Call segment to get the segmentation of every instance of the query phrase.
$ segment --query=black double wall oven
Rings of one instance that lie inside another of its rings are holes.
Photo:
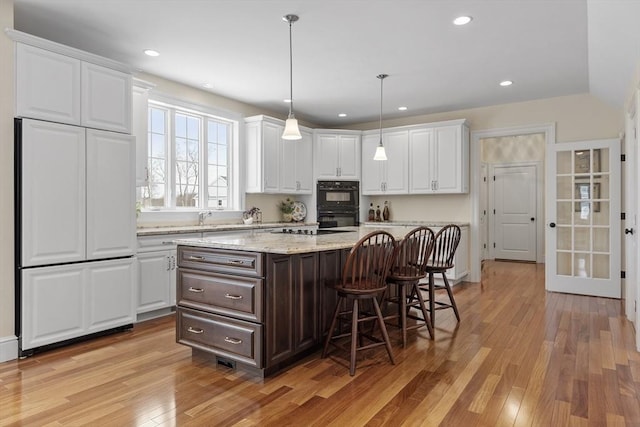
[[[317,186],[317,217],[320,228],[338,227],[347,226],[355,226],[359,225],[359,181],[318,181]]]

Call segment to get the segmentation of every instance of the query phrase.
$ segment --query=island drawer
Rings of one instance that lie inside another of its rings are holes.
[[[262,368],[262,350],[261,346],[263,331],[262,325],[201,312],[184,308],[178,308],[176,328],[177,342],[211,353],[236,360],[258,368]]]
[[[263,279],[216,273],[202,272],[195,270],[179,268],[177,274],[177,301],[178,305],[257,322],[261,322],[263,318],[262,312],[263,300]]]
[[[263,276],[263,261],[261,253],[234,251],[196,247],[180,246],[178,249],[178,266],[181,267],[224,273],[254,276]]]

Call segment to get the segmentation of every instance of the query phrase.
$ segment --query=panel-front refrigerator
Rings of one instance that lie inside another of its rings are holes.
[[[30,119],[15,119],[15,125],[16,321],[16,332],[21,356],[97,333],[130,327],[135,319],[135,291],[136,265],[134,256],[136,239],[135,200],[135,143],[131,135]]]

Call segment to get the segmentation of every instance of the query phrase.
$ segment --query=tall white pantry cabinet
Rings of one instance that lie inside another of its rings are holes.
[[[135,295],[136,265],[134,256],[136,243],[135,202],[135,144],[131,132],[131,76],[123,66],[109,60],[15,31],[7,31],[8,35],[16,41],[16,158],[17,205],[16,226],[17,254],[16,308],[19,314],[16,326],[21,356],[28,355],[39,348],[98,332],[131,325],[135,320]]]

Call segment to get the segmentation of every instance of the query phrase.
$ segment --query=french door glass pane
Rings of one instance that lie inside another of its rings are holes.
[[[557,256],[556,274],[566,276],[609,279],[610,275],[610,219],[609,215],[610,193],[609,150],[605,148],[599,149],[569,150],[556,152],[556,217],[557,225],[556,244]]]

